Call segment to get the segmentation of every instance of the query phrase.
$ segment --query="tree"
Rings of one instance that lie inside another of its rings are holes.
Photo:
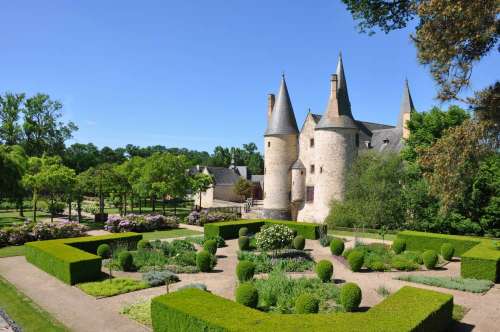
[[[239,178],[237,182],[235,183],[234,188],[234,192],[241,197],[243,202],[246,198],[248,198],[252,196],[252,194],[253,184],[249,181],[243,178]]]
[[[2,97],[0,94],[0,142],[3,141],[7,145],[15,145],[20,143],[22,135],[22,129],[18,122],[21,114],[23,110],[22,106],[25,96],[24,94],[17,94],[7,93]]]
[[[18,146],[8,146],[0,145],[0,198],[5,198],[21,200],[20,215],[23,216],[22,204],[22,200],[24,192],[24,188],[22,184],[22,178],[26,170],[27,160],[23,150]]]
[[[198,193],[199,195],[199,206],[201,209],[202,203],[202,193],[206,191],[210,188],[213,183],[213,179],[210,175],[202,173],[198,173],[196,174],[190,178],[192,191]]]
[[[489,53],[497,45],[499,35],[498,4],[497,0],[472,1],[468,0],[401,0],[397,1],[377,0],[342,0],[355,19],[359,21],[359,28],[364,32],[374,33],[377,27],[387,33],[393,30],[404,28],[414,19],[419,20],[412,38],[418,51],[417,56],[421,64],[429,66],[431,74],[440,87],[438,97],[442,100],[457,99],[462,89],[468,86],[473,64]]]
[[[100,162],[100,154],[98,149],[95,145],[91,143],[85,144],[75,143],[65,149],[63,156],[63,160],[65,165],[75,170],[78,174],[92,167],[97,166]]]

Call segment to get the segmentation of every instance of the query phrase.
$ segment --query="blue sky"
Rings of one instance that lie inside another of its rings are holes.
[[[217,145],[234,146],[253,141],[261,148],[265,127],[267,94],[278,90],[281,72],[285,72],[296,116],[300,127],[309,107],[316,113],[324,113],[329,91],[329,76],[335,69],[338,53],[342,50],[353,114],[359,120],[396,124],[404,78],[408,77],[415,105],[420,112],[438,103],[434,99],[436,88],[426,69],[417,63],[415,49],[409,38],[409,29],[387,34],[379,33],[371,37],[357,32],[354,21],[341,2],[336,0],[298,1],[275,0],[233,1],[222,0],[204,1],[3,1],[0,5],[0,29],[3,33],[0,55],[0,92],[46,93],[64,103],[64,119],[74,121],[80,128],[72,142],[92,142],[98,146],[161,145],[211,151]],[[498,78],[500,62],[497,56],[489,55],[474,69],[471,90],[479,89]]]

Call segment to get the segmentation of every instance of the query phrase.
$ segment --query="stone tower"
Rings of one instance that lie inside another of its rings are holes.
[[[402,138],[406,140],[409,136],[409,130],[406,125],[406,122],[410,120],[410,115],[412,111],[415,111],[415,109],[409,89],[408,80],[405,80],[402,99],[397,127],[398,128],[402,129]]]
[[[359,138],[358,127],[353,119],[341,55],[339,55],[338,63],[336,73],[331,76],[331,84],[330,95],[326,111],[316,126],[314,135],[316,144],[315,153],[316,171],[315,198],[316,220],[323,221],[328,215],[332,200],[343,200],[344,196],[346,172],[357,155],[357,150]]]
[[[283,75],[281,83],[280,89],[270,115],[268,115],[268,125],[264,135],[264,207],[264,217],[276,219],[290,219],[291,173],[291,167],[298,157],[298,129],[292,105],[290,99],[285,79]]]

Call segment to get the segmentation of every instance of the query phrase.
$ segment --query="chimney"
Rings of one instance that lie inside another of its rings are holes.
[[[271,117],[275,102],[275,95],[273,94],[268,94],[268,107],[267,112],[268,124],[270,121]]]
[[[332,98],[335,97],[335,98],[337,97],[338,81],[338,77],[336,74],[332,74],[331,77],[331,93],[330,97]]]

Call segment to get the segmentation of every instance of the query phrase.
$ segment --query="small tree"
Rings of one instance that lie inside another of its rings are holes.
[[[235,183],[234,188],[234,192],[241,197],[243,202],[246,198],[250,198],[252,194],[253,184],[249,181],[243,178],[239,178],[237,182]]]
[[[198,173],[191,177],[191,185],[192,191],[198,193],[199,195],[199,206],[201,210],[202,200],[202,192],[204,192],[208,190],[213,183],[213,179],[210,175],[202,173]]]

